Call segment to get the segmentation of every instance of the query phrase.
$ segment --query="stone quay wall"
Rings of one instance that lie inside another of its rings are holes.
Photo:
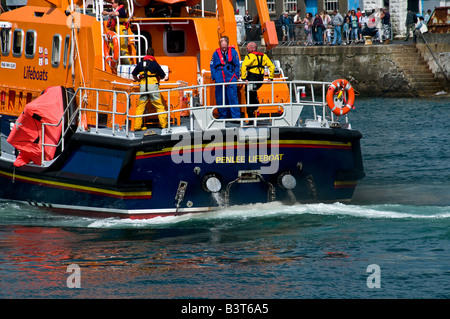
[[[285,75],[290,80],[325,81],[332,81],[342,78],[347,79],[362,96],[390,96],[394,97],[415,95],[415,90],[407,74],[417,69],[417,59],[423,59],[427,65],[425,69],[430,69],[440,87],[436,87],[436,92],[443,90],[450,91],[450,87],[441,71],[443,66],[447,77],[450,78],[450,44],[444,43],[439,43],[435,41],[427,46],[420,41],[415,50],[411,44],[373,45],[327,46],[314,46],[310,47],[298,46],[278,46],[269,53],[273,59],[279,60]],[[407,57],[411,58],[411,63],[399,63]],[[245,47],[241,47],[242,58],[247,53]],[[434,60],[433,55],[437,58],[441,68]],[[264,52],[264,47],[259,49]],[[428,47],[433,51],[432,55]]]

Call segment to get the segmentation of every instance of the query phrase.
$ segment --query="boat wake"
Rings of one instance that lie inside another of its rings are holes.
[[[62,227],[103,228],[155,228],[188,227],[200,227],[230,222],[250,223],[259,219],[286,219],[293,217],[298,221],[307,216],[325,217],[341,219],[346,218],[373,219],[405,219],[450,220],[450,206],[422,206],[398,204],[383,204],[361,205],[344,204],[339,202],[328,204],[321,203],[309,204],[284,205],[279,202],[228,207],[214,212],[182,215],[178,216],[156,217],[151,219],[91,218],[75,216],[58,215],[35,208],[10,202],[0,203],[0,224],[7,225]]]
[[[168,227],[176,225],[207,222],[216,222],[229,220],[242,221],[251,221],[258,218],[287,218],[290,216],[313,215],[318,216],[334,216],[338,218],[392,219],[450,219],[450,207],[428,206],[417,206],[397,204],[367,205],[351,205],[339,203],[327,204],[310,204],[284,205],[278,202],[266,204],[257,204],[225,208],[218,211],[201,214],[190,214],[179,216],[158,217],[144,220],[120,219],[112,218],[92,221],[87,227],[100,228],[131,227]]]

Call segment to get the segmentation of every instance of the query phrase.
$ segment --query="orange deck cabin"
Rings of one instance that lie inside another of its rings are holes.
[[[91,6],[86,8],[83,15],[83,1],[75,1],[73,8],[68,0],[29,0],[28,5],[0,15],[1,55],[0,98],[0,112],[5,115],[18,116],[26,104],[36,98],[48,86],[62,85],[68,88],[86,87],[107,90],[117,90],[129,93],[140,91],[138,85],[129,77],[123,77],[122,71],[131,68],[122,62],[112,69],[105,60],[103,33],[107,33],[106,22],[100,15],[96,16]],[[161,83],[161,90],[210,82],[209,67],[212,54],[217,47],[220,36],[227,35],[230,39],[231,45],[237,46],[234,12],[231,0],[218,1],[218,20],[214,13],[204,12],[183,6],[171,17],[160,17],[149,14],[148,0],[134,1],[133,14],[128,31],[136,37],[128,38],[129,42],[127,56],[131,56],[130,61],[136,60],[145,55],[145,38],[148,46],[155,48],[155,56],[159,64],[165,66],[168,71],[168,79]],[[81,100],[77,98],[78,106],[83,107],[111,111],[113,94],[104,92],[94,97],[94,92],[87,91]],[[172,91],[170,97],[165,92],[165,99],[170,102],[171,110],[187,106],[182,91]],[[127,102],[125,94],[117,96],[117,111],[125,114]],[[87,112],[87,124],[95,125],[97,116],[94,112]],[[138,95],[131,95],[129,112],[133,115]],[[99,124],[112,125],[111,114],[107,114]],[[214,103],[214,91],[209,89],[206,103]],[[125,116],[115,116],[114,122],[121,125],[125,124]],[[245,95],[242,86],[240,99],[244,105]],[[175,3],[180,1],[174,0],[157,1],[163,4],[168,2]],[[198,0],[186,1],[192,5],[197,4]]]

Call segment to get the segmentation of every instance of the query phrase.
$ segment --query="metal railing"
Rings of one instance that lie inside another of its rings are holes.
[[[290,46],[313,45],[316,41],[313,36],[314,33],[311,29],[307,32],[305,32],[305,26],[303,23],[299,24],[281,24],[276,21],[275,26],[279,43],[284,46]],[[259,43],[261,40],[261,26],[257,24],[252,24],[250,28],[242,27],[244,29],[240,32],[244,37],[237,42],[244,44],[251,42],[255,42]],[[392,25],[389,25],[390,40],[393,40],[393,30]],[[331,25],[331,42],[333,42],[334,32],[334,27]],[[346,38],[346,34],[341,27],[341,37],[342,39]],[[349,42],[353,43],[352,35],[350,31],[348,32]],[[327,31],[323,31],[322,35],[324,38],[324,43],[327,41],[325,33]],[[308,34],[312,35],[308,38]],[[360,33],[358,33],[359,38]],[[377,30],[379,31],[383,29]]]
[[[419,31],[420,32],[420,36],[423,40],[431,55],[435,62],[438,66],[442,74],[448,83],[450,81],[447,75],[448,70],[447,70],[444,68],[436,57],[434,53],[431,49],[423,33]]]
[[[41,144],[42,148],[42,166],[47,165],[50,161],[45,161],[44,147],[60,147],[63,152],[67,140],[69,131],[74,125],[78,125],[78,131],[84,131],[83,124],[83,117],[90,113],[95,113],[95,124],[88,129],[98,134],[101,128],[99,118],[101,114],[110,116],[110,135],[115,136],[121,131],[120,137],[126,138],[135,137],[131,133],[129,128],[131,120],[140,117],[145,118],[154,117],[160,114],[168,114],[168,126],[165,133],[170,134],[173,128],[172,119],[182,112],[188,112],[189,125],[183,124],[189,131],[215,129],[224,129],[229,122],[239,122],[239,127],[246,126],[246,121],[253,121],[253,126],[258,126],[258,123],[268,127],[288,127],[305,125],[309,121],[315,121],[319,127],[329,127],[329,123],[335,122],[335,115],[329,110],[326,100],[326,93],[330,82],[308,81],[293,81],[275,80],[270,83],[259,81],[248,82],[248,84],[255,84],[262,83],[270,88],[270,96],[267,101],[257,105],[244,103],[236,105],[214,105],[206,103],[213,89],[222,89],[224,94],[227,85],[247,85],[243,81],[228,83],[214,83],[189,86],[182,83],[177,87],[162,89],[158,91],[140,92],[134,92],[130,93],[123,91],[83,87],[79,87],[67,104],[75,103],[78,99],[78,107],[74,113],[70,115],[68,107],[59,122],[55,124],[43,123]],[[130,112],[130,101],[137,99],[142,95],[157,92],[167,97],[167,112],[155,112],[142,115],[136,115]],[[279,114],[253,117],[217,119],[214,114],[214,110],[235,107],[243,108],[252,107],[262,108],[266,107],[280,110]],[[58,144],[54,145],[45,142],[45,127],[50,126],[59,126],[63,127],[61,139]],[[173,96],[187,96],[188,100],[185,107],[172,107]],[[310,107],[312,111],[312,119],[308,119],[305,123],[301,123],[300,116],[304,107]],[[289,90],[289,99],[285,101],[276,100],[276,92],[280,89]],[[100,109],[103,101],[105,93],[111,102],[107,109]],[[124,125],[120,125],[116,118],[125,117]],[[118,103],[124,103],[124,111],[118,111]],[[246,100],[249,101],[249,90],[246,94]],[[344,118],[347,124],[349,119],[346,114]],[[199,94],[203,95],[200,100]]]

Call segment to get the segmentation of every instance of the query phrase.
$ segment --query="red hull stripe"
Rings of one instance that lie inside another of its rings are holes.
[[[181,152],[179,151],[190,153],[215,150],[237,149],[240,148],[255,148],[259,146],[255,144],[250,145],[242,143],[235,143],[230,146],[224,146],[223,144],[219,144],[211,146],[208,144],[202,146],[198,145],[188,146],[190,145],[165,148],[161,151],[149,152],[138,152],[136,155],[136,159],[141,159],[164,156],[170,155],[173,152]],[[282,144],[280,140],[279,148],[312,148],[351,150],[351,143],[344,143],[324,141],[284,141],[289,143],[283,143]]]

